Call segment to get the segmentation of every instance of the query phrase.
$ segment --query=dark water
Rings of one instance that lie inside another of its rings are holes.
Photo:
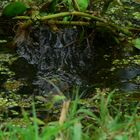
[[[112,60],[116,58],[121,54],[117,53],[120,51],[120,47],[116,46],[110,32],[106,31],[101,33],[100,30],[95,31],[87,28],[85,32],[84,37],[80,39],[81,29],[72,28],[68,28],[61,30],[57,32],[53,32],[47,27],[43,26],[41,27],[31,27],[29,34],[27,31],[24,40],[17,41],[17,52],[22,58],[26,59],[28,63],[33,65],[36,69],[36,75],[33,80],[33,85],[39,88],[35,89],[40,93],[45,94],[51,90],[54,90],[52,85],[46,81],[49,80],[56,80],[55,83],[58,88],[63,91],[70,91],[74,85],[79,86],[84,89],[85,89],[95,84],[101,86],[108,86],[111,81],[106,82],[109,75],[111,76],[109,71],[111,67]],[[107,33],[107,39],[104,38]],[[111,43],[106,40],[111,40]]]
[[[48,27],[44,25],[30,27],[27,31],[18,31],[16,37],[14,32],[18,30],[14,22],[0,18],[0,40],[7,40],[8,43],[0,43],[0,103],[4,102],[4,106],[0,106],[0,123],[4,121],[8,118],[22,117],[21,108],[24,108],[31,117],[32,107],[31,105],[34,100],[36,104],[37,117],[53,120],[52,119],[59,116],[57,110],[60,110],[59,105],[50,107],[48,106],[51,101],[52,103],[51,97],[63,93],[68,97],[73,93],[73,87],[77,86],[80,87],[80,93],[82,93],[84,97],[93,97],[95,94],[95,88],[97,87],[103,89],[109,88],[112,89],[118,89],[117,99],[118,97],[125,102],[131,113],[131,106],[135,107],[140,98],[139,99],[140,90],[140,57],[136,58],[132,57],[136,55],[140,56],[140,51],[135,49],[132,51],[117,43],[108,29],[96,28],[96,30],[91,28],[67,28],[59,29],[59,31],[53,31]],[[126,16],[128,20],[130,17],[134,24],[139,25],[139,20],[133,19],[129,12],[127,17],[124,10],[124,17],[120,17],[120,13],[115,16],[125,22]],[[16,41],[16,46],[11,42],[14,37]],[[120,60],[118,64],[114,65],[116,59]],[[123,60],[125,58],[125,63],[121,64]],[[126,64],[127,59],[131,62]],[[9,63],[14,58],[15,60]],[[134,99],[136,102],[132,103]],[[137,60],[139,63],[135,63]],[[128,96],[133,94],[133,96]]]
[[[31,92],[36,94],[40,94],[45,96],[50,94],[59,94],[54,87],[54,85],[59,88],[61,92],[71,93],[71,89],[75,86],[79,86],[82,90],[92,87],[100,87],[104,88],[108,87],[113,88],[118,88],[124,91],[128,91],[139,90],[139,83],[134,82],[130,80],[140,76],[140,65],[129,65],[124,68],[119,68],[112,72],[111,70],[113,61],[125,57],[122,47],[117,44],[112,36],[111,32],[107,30],[102,30],[98,29],[95,31],[86,27],[82,38],[81,35],[82,28],[71,28],[61,29],[56,32],[51,31],[48,27],[43,25],[40,27],[36,26],[32,27],[27,31],[20,32],[16,38],[17,48],[16,53],[21,57],[11,65],[10,69],[16,73],[16,79],[25,79],[30,86]]]

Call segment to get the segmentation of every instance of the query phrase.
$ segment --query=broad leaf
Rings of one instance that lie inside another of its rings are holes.
[[[140,49],[140,38],[138,38],[134,40],[134,46],[138,49]]]
[[[89,0],[76,0],[78,5],[80,9],[80,11],[84,11],[82,12],[86,11],[89,3]]]
[[[20,2],[12,2],[8,4],[4,9],[2,15],[3,13],[3,16],[9,17],[13,17],[18,15],[22,15],[28,8],[24,3]]]
[[[76,3],[76,5],[78,5],[78,7],[80,11],[84,12],[85,11],[86,11],[89,3],[89,0],[67,0],[68,6],[69,6],[69,8],[71,10],[76,8],[74,8],[75,7],[75,3]],[[74,3],[74,2],[76,2]]]

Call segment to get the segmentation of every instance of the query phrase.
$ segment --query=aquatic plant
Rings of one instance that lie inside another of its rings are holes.
[[[13,17],[24,14],[25,11],[27,11],[28,7],[26,6],[27,5],[22,2],[10,2],[12,3],[7,3],[9,4],[5,7],[4,8],[2,14],[3,16],[11,18],[9,17]]]

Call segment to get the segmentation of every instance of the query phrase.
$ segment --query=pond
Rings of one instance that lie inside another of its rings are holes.
[[[36,25],[31,27],[27,30],[23,31],[19,30],[14,38],[14,32],[11,32],[11,25],[8,25],[9,28],[3,24],[2,28],[0,31],[0,72],[0,102],[1,122],[5,118],[10,119],[23,117],[21,113],[23,108],[32,116],[32,102],[35,101],[37,113],[38,117],[45,118],[48,116],[54,116],[45,121],[54,119],[57,115],[59,106],[62,98],[74,98],[75,95],[72,95],[72,91],[74,87],[78,86],[82,94],[80,98],[87,98],[95,95],[95,88],[108,89],[117,89],[119,96],[123,95],[128,95],[129,99],[139,100],[140,86],[140,53],[137,49],[130,50],[119,44],[114,40],[110,31],[106,30],[86,28],[75,27],[71,28],[61,28],[57,31],[53,31],[45,25],[40,26]],[[54,100],[57,95],[62,96],[56,104]],[[15,38],[16,44],[13,44],[12,39]]]

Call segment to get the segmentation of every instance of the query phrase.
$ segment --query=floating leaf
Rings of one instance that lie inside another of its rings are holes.
[[[134,46],[138,49],[140,49],[140,38],[138,38],[134,40]]]

